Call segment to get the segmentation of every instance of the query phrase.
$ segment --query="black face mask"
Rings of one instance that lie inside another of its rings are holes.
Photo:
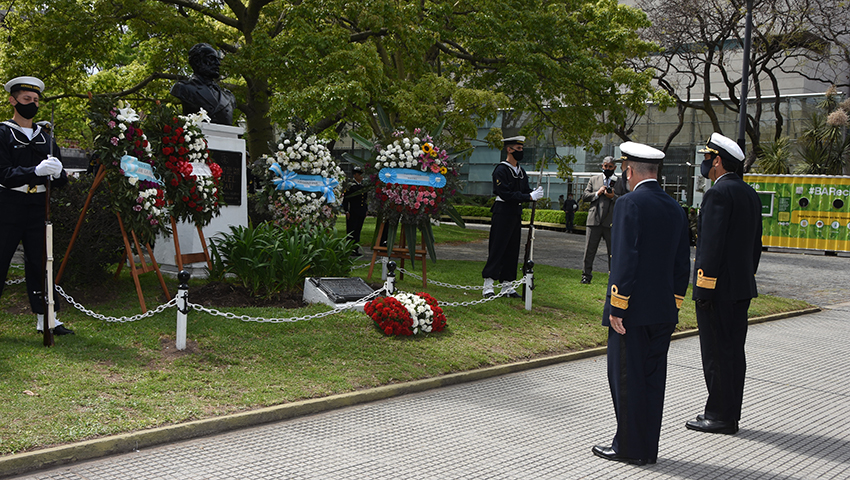
[[[612,169],[603,169],[603,173],[606,178],[610,178],[614,173],[614,170]]]
[[[14,107],[17,112],[25,119],[29,120],[35,117],[37,113],[39,106],[34,102],[27,104],[17,103]]]
[[[519,162],[523,160],[523,151],[521,150],[516,150],[512,152],[511,153],[511,154],[516,161]]]
[[[703,177],[710,180],[710,172],[713,167],[713,159],[707,159],[702,162],[700,166],[700,172]]]

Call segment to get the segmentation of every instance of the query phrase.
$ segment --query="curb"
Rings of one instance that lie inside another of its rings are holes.
[[[463,383],[470,382],[605,354],[607,347],[598,347],[585,350],[502,365],[426,379],[384,386],[322,398],[305,400],[218,417],[138,431],[0,457],[0,478],[116,454],[129,453],[141,449],[230,431],[329,411],[342,408]],[[821,308],[810,308],[801,310],[753,318],[748,321],[750,325],[819,312]],[[673,333],[672,341],[698,335],[697,328]]]

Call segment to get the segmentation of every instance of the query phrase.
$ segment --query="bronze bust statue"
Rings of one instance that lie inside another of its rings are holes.
[[[189,63],[193,71],[193,75],[189,79],[178,81],[171,89],[170,93],[182,101],[184,115],[198,112],[202,108],[206,111],[212,122],[218,124],[232,125],[235,97],[230,91],[219,86],[217,82],[219,78],[220,58],[219,52],[210,45],[205,43],[201,43],[193,46],[189,51]]]

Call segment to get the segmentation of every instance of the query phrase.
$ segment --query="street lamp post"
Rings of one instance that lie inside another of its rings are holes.
[[[747,119],[747,104],[749,76],[752,27],[752,16],[753,0],[747,0],[746,6],[744,46],[743,51],[743,63],[739,113],[739,129],[737,142],[742,151],[746,152],[746,142],[745,138]]]

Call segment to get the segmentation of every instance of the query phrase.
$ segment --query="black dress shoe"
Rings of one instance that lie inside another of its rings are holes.
[[[493,292],[485,292],[484,294],[483,292],[483,297],[486,298],[490,298],[495,296],[495,293]]]
[[[646,459],[637,459],[625,457],[620,455],[611,447],[597,446],[592,447],[592,453],[601,458],[608,460],[621,462],[641,466],[645,465],[648,463]]]
[[[708,433],[733,434],[737,433],[739,429],[737,422],[731,422],[707,419],[702,415],[702,419],[699,415],[697,420],[688,421],[686,424],[687,429]]]
[[[72,330],[68,328],[63,325],[59,325],[55,327],[54,326],[53,333],[55,335],[72,335],[76,333]],[[43,334],[43,330],[37,330],[38,334]]]
[[[504,295],[503,296],[503,297],[512,298],[522,298],[522,296],[515,291],[512,292]]]
[[[580,284],[589,284],[591,283],[591,279],[590,277],[582,276]]]

